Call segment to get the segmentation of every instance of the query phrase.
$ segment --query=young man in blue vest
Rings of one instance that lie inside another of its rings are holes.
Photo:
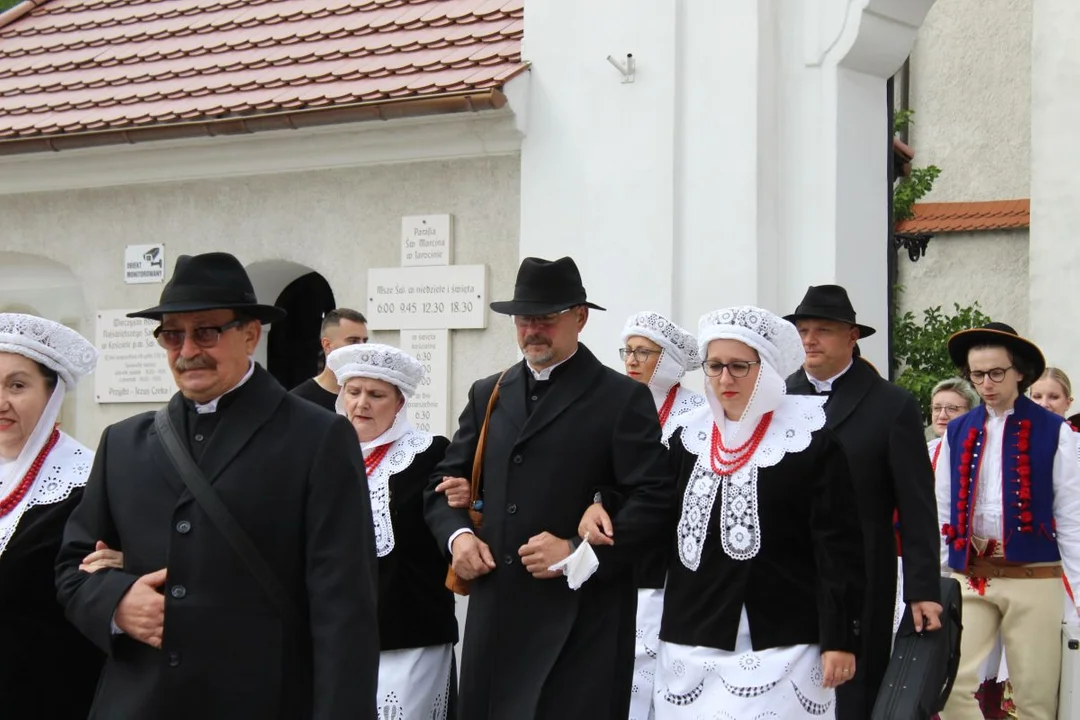
[[[938,505],[943,537],[943,565],[962,583],[964,624],[959,671],[942,720],[979,720],[983,717],[974,695],[980,684],[983,665],[1001,630],[1018,717],[1036,720],[1055,720],[1060,669],[1060,631],[1064,573],[1076,584],[1080,579],[1080,479],[1075,434],[1062,418],[1038,406],[1022,394],[1046,368],[1041,350],[1003,323],[990,323],[984,327],[955,333],[947,345],[953,362],[976,388],[984,403],[950,422],[936,469]]]

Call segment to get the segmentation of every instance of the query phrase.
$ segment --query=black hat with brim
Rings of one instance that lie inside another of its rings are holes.
[[[164,315],[224,309],[230,309],[251,317],[263,324],[267,324],[285,317],[286,311],[278,307],[258,303],[252,284],[243,266],[235,256],[221,251],[192,256],[184,255],[178,256],[172,277],[163,289],[158,306],[127,314],[128,318],[141,318],[160,321]]]
[[[583,306],[598,310],[606,309],[588,301],[576,263],[571,258],[566,257],[553,261],[530,257],[524,259],[519,269],[512,300],[490,302],[490,308],[495,312],[506,315],[535,316],[560,312],[572,307]]]
[[[784,317],[788,322],[795,323],[799,320],[808,319],[820,319],[834,321],[852,325],[859,328],[859,338],[865,338],[875,334],[876,329],[856,322],[856,314],[848,296],[846,289],[838,285],[809,286],[804,297],[793,313]]]
[[[1022,357],[1031,367],[1032,378],[1024,378],[1031,384],[1040,377],[1046,369],[1046,361],[1040,349],[1032,342],[1019,336],[1015,329],[1005,323],[991,322],[983,326],[954,333],[948,340],[948,350],[951,360],[958,369],[968,365],[968,353],[972,348],[984,346],[1002,346],[1013,356]]]

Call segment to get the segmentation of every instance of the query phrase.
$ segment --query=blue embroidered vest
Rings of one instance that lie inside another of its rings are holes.
[[[1039,406],[1022,394],[1016,400],[1013,413],[1006,417],[1002,447],[1002,516],[1004,552],[1006,560],[1023,563],[1059,561],[1053,513],[1052,469],[1063,419]],[[961,572],[966,570],[970,554],[971,521],[980,488],[978,480],[985,440],[986,408],[982,404],[949,424],[946,436],[950,452],[951,503],[949,524],[942,529],[948,548],[950,568]],[[968,469],[967,498],[960,498],[965,459]],[[972,430],[976,432],[966,449],[965,442],[972,437]],[[1021,450],[1026,437],[1027,451]],[[961,514],[968,515],[964,521],[960,521]],[[1027,463],[1021,460],[1022,455],[1027,455]]]

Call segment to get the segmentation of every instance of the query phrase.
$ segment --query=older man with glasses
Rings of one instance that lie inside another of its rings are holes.
[[[374,715],[379,652],[375,594],[376,566],[371,516],[362,456],[349,422],[287,392],[251,359],[264,325],[285,315],[283,310],[258,303],[243,265],[229,253],[180,256],[158,306],[130,315],[161,321],[154,335],[165,350],[179,391],[162,411],[140,414],[106,428],[81,502],[69,519],[57,567],[59,598],[74,625],[109,655],[90,716],[126,718],[351,718]],[[78,567],[99,540],[122,553],[122,565],[88,572]]]
[[[973,384],[984,403],[949,424],[936,467],[938,509],[943,533],[942,566],[962,582],[964,622],[959,670],[942,718],[949,720],[980,720],[983,716],[975,695],[982,679],[981,670],[1001,631],[1008,660],[1018,717],[1051,720],[1056,717],[1060,666],[1060,615],[1063,599],[1062,572],[1075,584],[1080,580],[1080,475],[1075,434],[1061,417],[1039,406],[1022,393],[1042,374],[1046,364],[1039,348],[1003,323],[990,323],[984,327],[955,333],[947,346],[953,362]]]

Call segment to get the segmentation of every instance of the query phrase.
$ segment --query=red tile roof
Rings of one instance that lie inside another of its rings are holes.
[[[56,149],[76,145],[132,141],[131,133],[145,127],[159,130],[153,137],[250,131],[264,128],[499,107],[506,101],[497,89],[527,67],[521,59],[525,0],[28,0],[0,16],[0,153]]]
[[[1014,200],[971,202],[918,203],[913,206],[914,217],[896,224],[896,232],[915,233],[922,232],[927,233],[962,232],[1026,228],[1030,225],[1030,199],[1018,199]]]

